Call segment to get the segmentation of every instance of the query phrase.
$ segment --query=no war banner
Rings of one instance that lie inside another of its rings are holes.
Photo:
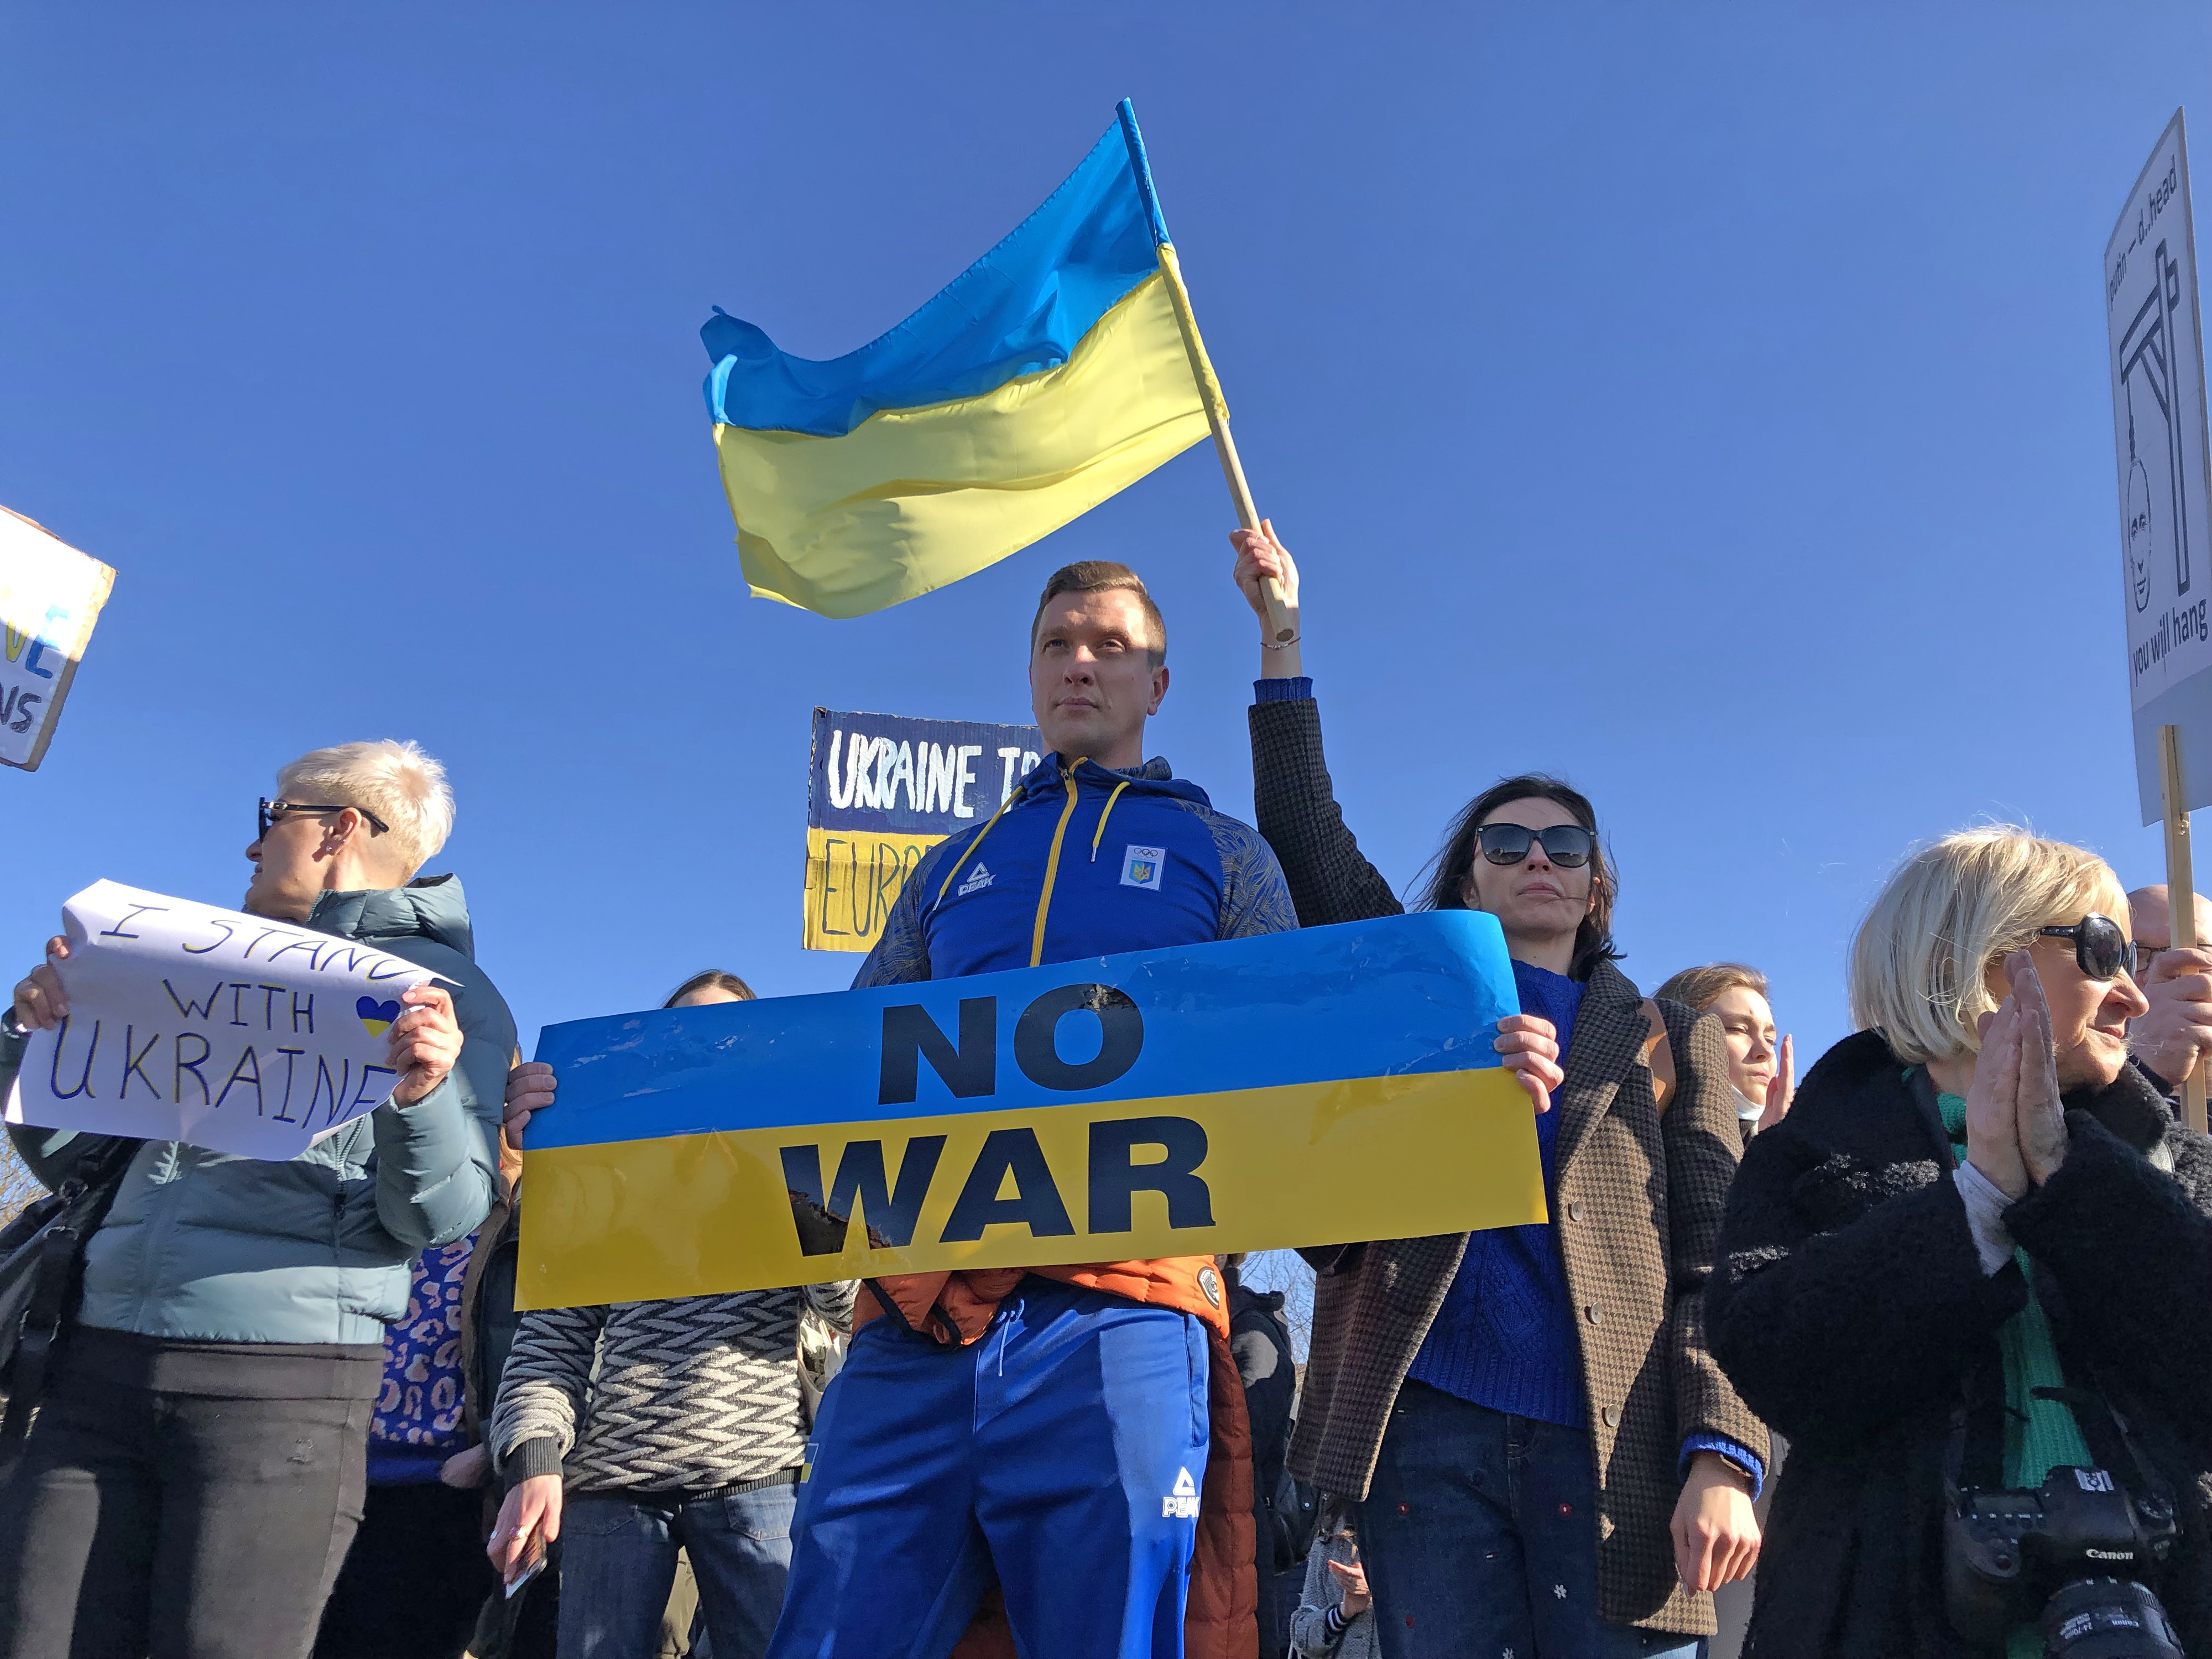
[[[1494,917],[1462,910],[919,984],[617,1016],[547,1027],[537,1051],[558,1076],[557,1105],[531,1123],[523,1197],[520,1305],[543,1307],[663,1298],[915,1272],[1182,1255],[1469,1231],[1546,1218],[1531,1103],[1493,1050],[1497,1020],[1517,1008],[1509,960]]]

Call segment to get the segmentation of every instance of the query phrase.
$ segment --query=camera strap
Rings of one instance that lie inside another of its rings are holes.
[[[1946,1495],[1954,1505],[1967,1490],[2004,1490],[2003,1456],[2007,1419],[2013,1411],[2004,1399],[2002,1363],[1992,1357],[1972,1371],[1953,1412],[1944,1466]],[[2171,1511],[2174,1498],[2170,1486],[2142,1455],[2127,1421],[2097,1389],[2039,1387],[2033,1391],[2039,1399],[2061,1401],[2068,1407],[2098,1468],[2112,1474],[2136,1502],[2153,1498]]]
[[[2112,1474],[2137,1502],[2154,1498],[2171,1509],[2172,1489],[2141,1454],[2128,1424],[2100,1389],[2069,1387],[2042,1387],[2033,1390],[2039,1398],[2060,1401],[2067,1405],[2098,1467]]]
[[[1947,1494],[1954,1504],[1966,1489],[2002,1490],[2004,1486],[2003,1456],[2007,1419],[2010,1410],[2005,1400],[2002,1364],[1992,1344],[1990,1352],[1969,1373],[1952,1415],[1944,1469]]]

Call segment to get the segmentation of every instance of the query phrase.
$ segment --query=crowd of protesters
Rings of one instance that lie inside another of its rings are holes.
[[[446,842],[455,805],[441,767],[410,743],[319,750],[282,769],[256,823],[246,910],[356,939],[436,970],[390,1028],[391,1101],[288,1163],[10,1125],[17,1152],[84,1219],[74,1303],[34,1377],[19,1352],[0,1455],[0,1659],[717,1656],[719,1659],[1166,1659],[1707,1656],[1720,1619],[1758,1659],[2042,1653],[2066,1617],[2133,1619],[2142,1643],[2100,1653],[2212,1653],[2212,1448],[2201,1405],[2212,1348],[2212,1142],[2182,1126],[2173,1096],[2212,1049],[2212,950],[2172,948],[2164,889],[2130,893],[2093,854],[2002,827],[1942,837],[1905,858],[1861,925],[1848,966],[1854,1035],[1797,1079],[1760,973],[1736,962],[1685,968],[1647,996],[1616,964],[1617,873],[1595,803],[1557,777],[1529,773],[1486,787],[1453,817],[1413,908],[1486,910],[1502,928],[1521,1005],[1493,1039],[1534,1114],[1549,1221],[1479,1233],[1316,1245],[1310,1355],[1300,1376],[1278,1295],[1247,1287],[1238,1258],[1170,1258],[947,1273],[518,1315],[515,1200],[531,1119],[561,1109],[550,1067],[520,1063],[512,1016],[481,968],[458,880],[419,873]],[[1165,619],[1133,572],[1091,562],[1051,577],[1028,633],[1029,690],[1049,752],[987,822],[931,849],[906,883],[855,984],[882,986],[1387,917],[1409,908],[1360,851],[1326,769],[1319,701],[1293,638],[1263,635],[1250,721],[1256,827],[1224,815],[1143,743],[1169,685]],[[2067,1471],[2114,1471],[2156,1548],[2120,1593],[2047,1585],[1962,1613],[1945,1563],[1976,1492],[2031,1492]],[[0,1064],[4,1089],[29,1035],[69,1017],[60,939],[14,989]],[[1158,891],[1059,849],[1109,821],[1167,858]],[[1296,604],[1296,563],[1269,528],[1234,533],[1237,581],[1256,612],[1271,581]],[[712,969],[677,988],[670,1007],[750,998],[743,979]]]

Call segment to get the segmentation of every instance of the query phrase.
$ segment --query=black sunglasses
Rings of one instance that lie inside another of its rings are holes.
[[[1509,866],[1524,860],[1532,844],[1540,844],[1549,861],[1559,868],[1578,868],[1588,863],[1595,848],[1595,836],[1579,825],[1555,825],[1538,831],[1514,823],[1497,823],[1481,827],[1477,832],[1481,853],[1492,864]]]
[[[257,840],[264,839],[275,823],[291,815],[334,813],[349,810],[348,806],[328,804],[312,804],[259,798],[258,805]],[[389,826],[374,814],[358,806],[349,808],[359,813],[370,825],[373,835],[387,832]]]
[[[2112,919],[2093,912],[2072,926],[2048,927],[2039,929],[2040,935],[2069,938],[2074,941],[2075,961],[2085,976],[2094,981],[2111,981],[2124,970],[2132,973],[2137,960],[2137,947]]]

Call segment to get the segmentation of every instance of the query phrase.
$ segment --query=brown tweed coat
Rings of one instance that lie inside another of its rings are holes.
[[[1714,1433],[1767,1458],[1768,1436],[1723,1375],[1706,1346],[1703,1306],[1722,1210],[1742,1149],[1719,1023],[1665,1004],[1677,1085],[1662,1117],[1644,1055],[1646,1029],[1640,992],[1608,962],[1592,971],[1565,1060],[1553,1221],[1577,1322],[1599,1492],[1596,1557],[1601,1611],[1607,1620],[1692,1635],[1714,1632],[1711,1597],[1684,1589],[1674,1571],[1668,1524],[1680,1491],[1680,1455],[1688,1435]],[[1354,1244],[1306,1254],[1318,1272],[1311,1352],[1290,1461],[1295,1473],[1330,1492],[1364,1498],[1405,1374],[1443,1303],[1468,1243],[1465,1234]],[[1258,703],[1250,710],[1258,826],[1278,854],[1303,926],[1328,925],[1400,914],[1403,907],[1344,824],[1324,763],[1317,705],[1311,699]]]

